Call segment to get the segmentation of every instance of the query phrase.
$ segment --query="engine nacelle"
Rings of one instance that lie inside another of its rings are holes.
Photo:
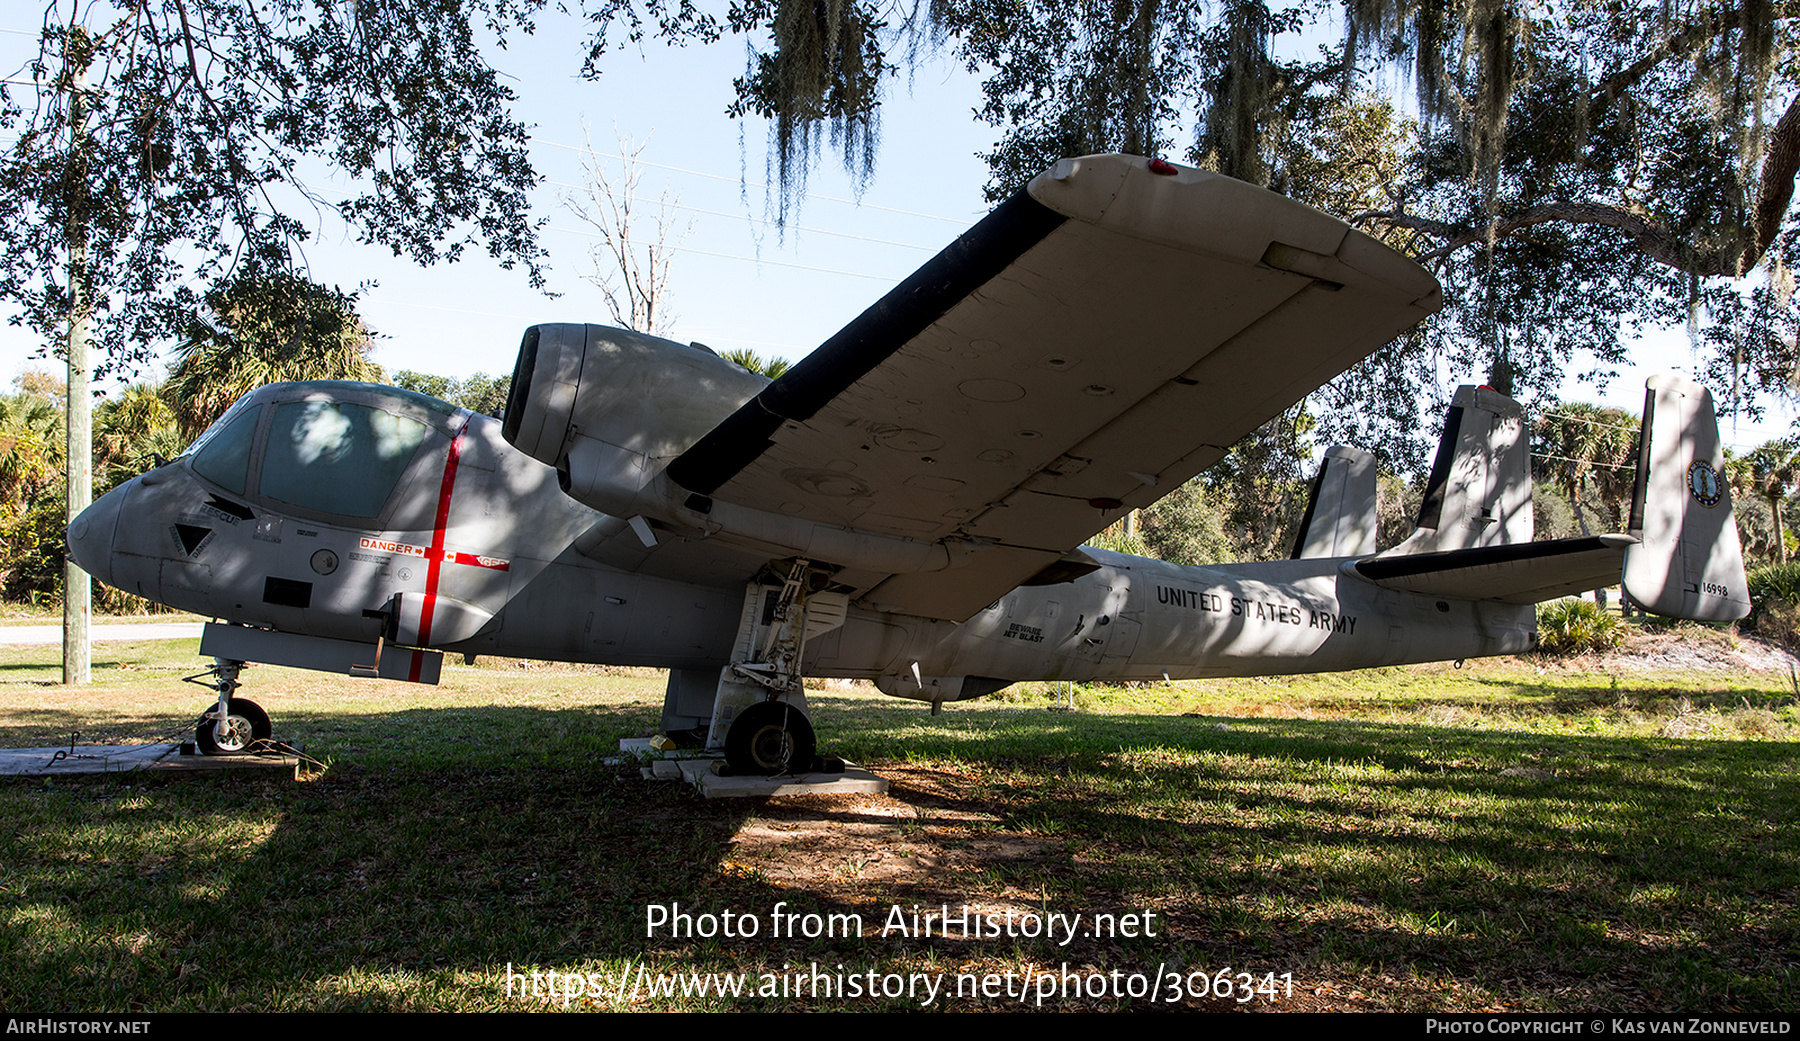
[[[558,468],[567,492],[583,503],[615,516],[631,517],[645,511],[640,496],[668,463],[770,382],[703,349],[620,329],[594,325],[544,324],[527,330],[515,368],[503,426],[504,437],[522,452]]]

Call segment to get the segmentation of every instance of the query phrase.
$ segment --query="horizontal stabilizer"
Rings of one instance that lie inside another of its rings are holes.
[[[1449,599],[1494,601],[1516,604],[1531,604],[1617,584],[1627,549],[1639,541],[1630,535],[1611,535],[1481,547],[1411,555],[1375,557],[1345,563],[1344,572],[1387,588]]]

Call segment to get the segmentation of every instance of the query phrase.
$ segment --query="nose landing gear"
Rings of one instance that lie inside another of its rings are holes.
[[[265,746],[272,734],[272,726],[268,715],[259,705],[247,699],[232,697],[239,684],[238,676],[244,662],[215,658],[215,666],[208,672],[184,679],[219,692],[216,704],[199,718],[195,731],[195,744],[201,754],[211,756],[244,755]],[[209,683],[201,677],[213,677]]]
[[[245,754],[254,750],[257,742],[268,740],[272,733],[272,725],[266,712],[254,702],[240,698],[233,698],[223,720],[217,717],[219,710],[210,711],[199,720],[195,734],[196,745],[202,754],[212,756]]]

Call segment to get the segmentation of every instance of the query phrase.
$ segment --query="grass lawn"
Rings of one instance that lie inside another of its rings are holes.
[[[489,661],[446,665],[443,686],[426,688],[270,668],[250,671],[244,692],[329,768],[313,781],[249,771],[215,776],[0,779],[0,1004],[12,1010],[459,1009],[634,1008],[822,1009],[1203,1008],[1426,1010],[1792,1010],[1800,1003],[1800,841],[1795,838],[1799,712],[1788,672],[1663,670],[1609,658],[1571,666],[1521,659],[1295,678],[1073,690],[1074,711],[1053,711],[1050,686],[1030,684],[931,717],[923,707],[855,688],[812,691],[821,747],[871,766],[895,782],[889,797],[715,802],[605,763],[621,737],[650,731],[661,706],[661,674]],[[150,740],[190,730],[208,695],[179,677],[199,670],[193,642],[97,645],[92,688],[60,687],[56,647],[0,648],[0,745]],[[991,915],[997,935],[914,935],[912,914],[968,906]],[[646,935],[649,908],[677,904],[703,936]],[[716,985],[733,973],[745,973],[742,995],[718,997]]]

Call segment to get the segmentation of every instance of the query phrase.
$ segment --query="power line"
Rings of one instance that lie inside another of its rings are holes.
[[[839,270],[745,256],[721,253],[689,247],[670,247],[675,251],[692,253],[724,259],[728,259],[758,264],[766,264],[811,272],[832,274],[893,283],[899,280],[889,275],[879,275]]]
[[[364,297],[362,302],[458,314],[511,319],[527,323],[538,323],[540,318],[506,313],[481,311],[381,297]],[[780,342],[752,340],[725,334],[707,335],[702,332],[699,341],[709,344],[719,342],[780,349],[805,355],[812,347]],[[686,337],[691,341],[695,337]]]
[[[533,323],[536,319],[526,316],[506,313],[481,311],[437,305],[417,303],[403,300],[374,297],[364,297],[360,302],[374,303],[390,306],[398,306],[486,317],[504,318]]]
[[[711,210],[658,199],[654,200],[639,196],[628,196],[629,201],[668,206],[675,209],[778,227],[778,222],[728,212]],[[923,251],[933,251],[932,247],[875,238],[817,228],[787,224],[786,228],[797,231],[831,236],[878,244]],[[544,184],[584,192],[592,192],[590,188],[547,179]]]
[[[569,145],[537,138],[536,142],[551,146],[605,158],[637,163],[646,166],[754,188],[769,189],[770,185],[704,172],[655,163],[639,159],[631,159],[611,153],[602,153],[587,147]],[[883,206],[801,191],[801,197],[839,204],[950,223],[965,227],[972,226],[973,221]]]
[[[668,246],[669,251],[690,253],[763,265],[770,265],[818,273],[825,273],[893,283],[899,281],[895,276],[871,274],[819,267],[747,256],[722,253],[684,246]],[[600,238],[600,234],[577,229],[547,225],[546,230],[592,238]]]
[[[1641,433],[1641,427],[1603,423],[1577,416],[1559,413],[1540,413],[1543,418],[1559,418],[1626,432],[1636,435]],[[1760,447],[1760,443],[1753,445],[1749,443],[1731,441],[1720,437],[1720,444],[1724,447],[1736,450],[1750,449]],[[1566,457],[1540,455],[1539,457],[1561,459]]]
[[[1604,423],[1583,417],[1562,413],[1545,412],[1539,414],[1543,418],[1555,418],[1584,423],[1609,429],[1621,430],[1636,433],[1640,432],[1640,427],[1635,425],[1629,426],[1625,425]]]
[[[1532,458],[1573,462],[1588,466],[1626,470],[1636,470],[1636,464],[1615,464],[1603,463],[1544,453],[1531,453]]]

